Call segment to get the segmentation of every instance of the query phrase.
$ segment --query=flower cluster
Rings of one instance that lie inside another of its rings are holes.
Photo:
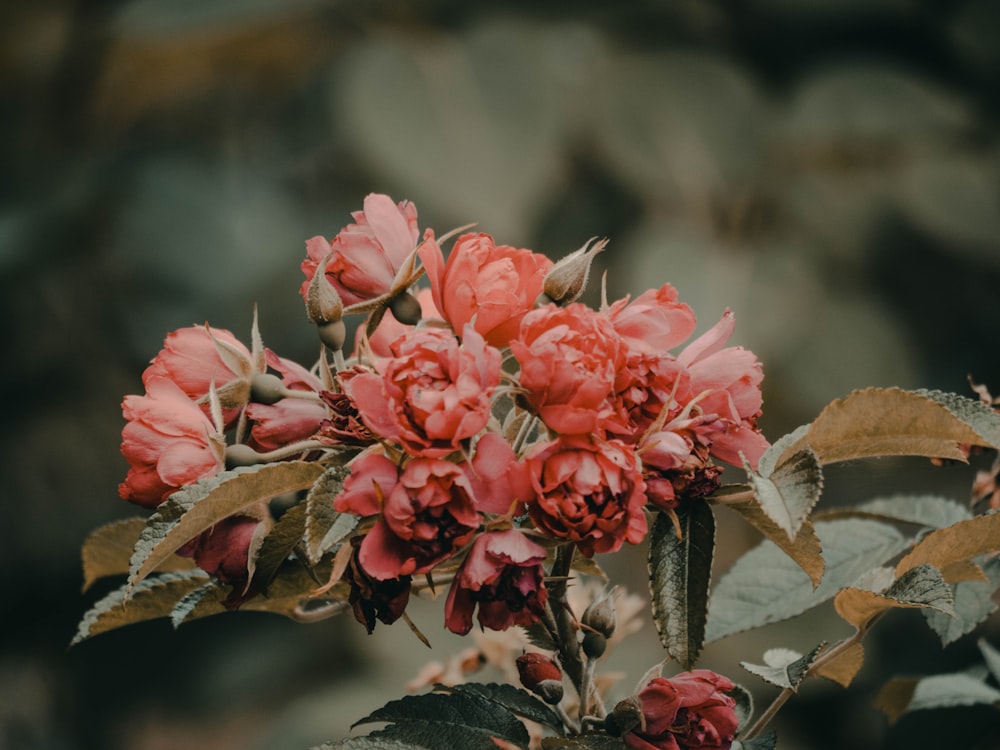
[[[321,360],[309,370],[264,348],[255,325],[250,350],[227,331],[204,326],[174,331],[143,375],[146,395],[125,397],[122,451],[131,467],[119,491],[123,498],[153,509],[179,489],[234,466],[288,460],[347,462],[349,474],[331,503],[337,513],[358,516],[357,532],[344,542],[334,577],[350,588],[349,600],[357,617],[371,632],[377,619],[389,624],[403,615],[414,576],[436,576],[451,583],[445,605],[445,627],[467,634],[476,615],[480,626],[497,630],[535,623],[545,615],[553,549],[567,547],[587,557],[641,542],[648,530],[647,508],[671,513],[682,503],[698,502],[718,487],[721,462],[755,466],[768,444],[755,425],[761,406],[761,367],[751,351],[727,345],[735,320],[728,310],[714,327],[692,341],[697,318],[669,284],[592,309],[577,300],[603,241],[585,246],[557,263],[531,250],[497,244],[487,233],[465,233],[455,238],[447,258],[433,230],[420,231],[415,205],[371,194],[349,224],[333,237],[308,240],[301,294],[327,348]],[[248,584],[250,551],[259,526],[272,524],[272,508],[264,502],[209,529],[182,549],[210,574],[235,585]],[[341,315],[363,315],[349,351]]]

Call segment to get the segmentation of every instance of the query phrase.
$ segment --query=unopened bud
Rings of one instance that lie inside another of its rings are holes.
[[[515,660],[522,685],[551,705],[559,703],[563,696],[562,673],[557,664],[549,657],[537,652],[523,654]]]
[[[260,455],[248,445],[240,443],[232,445],[226,447],[225,454],[225,464],[227,469],[232,469],[241,466],[251,466],[260,462]]]
[[[548,271],[543,280],[543,291],[552,301],[561,306],[565,306],[578,298],[586,286],[593,258],[606,248],[607,239],[591,240],[579,249],[561,259]]]
[[[393,297],[389,302],[389,309],[398,322],[407,325],[416,325],[421,320],[422,312],[420,304],[416,298],[411,294],[407,292],[403,292]]]
[[[608,638],[613,635],[616,625],[616,614],[612,595],[604,595],[592,602],[585,611],[581,619],[583,625]]]
[[[319,325],[338,321],[342,318],[343,308],[342,301],[338,292],[327,280],[325,270],[331,256],[328,255],[317,267],[307,289],[306,302],[307,315],[314,324]]]
[[[338,351],[342,349],[346,340],[346,326],[342,320],[338,320],[316,326],[320,339],[326,347],[333,351]]]
[[[640,702],[637,697],[633,696],[619,702],[605,719],[605,729],[612,736],[620,737],[639,727],[643,729],[645,722]]]
[[[285,397],[286,393],[286,389],[280,378],[270,373],[255,373],[251,379],[251,389],[250,400],[256,403],[270,405],[276,403]]]
[[[583,651],[589,659],[595,659],[601,657],[605,652],[607,645],[607,638],[601,633],[593,631],[586,631],[583,638],[581,646]]]

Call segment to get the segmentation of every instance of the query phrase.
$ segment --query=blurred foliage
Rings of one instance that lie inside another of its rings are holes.
[[[424,225],[441,231],[474,221],[500,240],[559,256],[596,235],[609,237],[610,295],[617,296],[669,279],[709,327],[728,305],[738,314],[737,337],[766,363],[764,429],[776,435],[811,419],[823,404],[857,386],[893,385],[965,391],[967,374],[999,391],[1000,264],[1000,10],[992,0],[741,0],[473,4],[447,0],[345,2],[334,0],[143,0],[91,3],[42,0],[0,9],[0,316],[6,363],[0,382],[10,398],[0,457],[0,496],[7,502],[0,540],[5,597],[29,617],[6,618],[0,661],[0,697],[0,728],[3,747],[164,747],[185,744],[243,747],[301,747],[334,733],[365,708],[329,708],[348,693],[363,701],[368,678],[337,684],[360,659],[381,670],[393,654],[342,624],[290,629],[252,616],[195,624],[172,635],[164,624],[108,636],[64,654],[81,606],[77,549],[88,529],[131,512],[114,495],[125,465],[117,455],[120,397],[140,389],[139,374],[169,329],[209,320],[246,338],[255,301],[267,345],[306,362],[316,347],[295,293],[305,238],[336,232],[372,189],[416,202]],[[908,719],[889,731],[863,707],[822,694],[830,731],[804,735],[829,747],[904,747],[908,737],[936,737],[931,720]],[[128,655],[151,639],[187,657],[149,686],[130,669]],[[806,695],[781,744],[795,748],[794,725],[817,726]],[[200,736],[205,702],[232,731]],[[425,657],[408,648],[402,674]],[[254,681],[268,690],[249,698]],[[318,735],[288,731],[312,725]]]

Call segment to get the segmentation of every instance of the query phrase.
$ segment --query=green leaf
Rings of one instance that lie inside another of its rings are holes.
[[[821,643],[813,649],[809,654],[803,655],[791,649],[777,648],[766,651],[763,656],[764,664],[760,665],[740,662],[743,668],[771,684],[781,688],[796,691],[813,663],[826,644]]]
[[[208,575],[197,569],[188,571],[168,572],[146,579],[133,587],[126,584],[108,594],[100,600],[83,616],[76,634],[71,642],[71,646],[91,637],[126,625],[168,616],[177,601],[193,590],[202,586],[208,579]]]
[[[977,445],[983,445],[996,449],[1000,449],[1000,415],[995,410],[978,399],[973,399],[953,393],[931,390],[920,389],[915,392],[943,406],[957,419],[969,427],[980,437],[982,441],[971,443]]]
[[[747,726],[753,716],[754,708],[752,693],[740,684],[734,684],[734,688],[728,692],[728,695],[734,699],[736,703],[734,708],[737,716],[738,730]]]
[[[301,502],[287,510],[278,520],[258,547],[252,566],[254,582],[260,585],[261,590],[265,590],[268,584],[302,539],[305,530],[306,518],[305,504]]]
[[[305,528],[305,538],[307,555],[313,564],[317,563],[326,552],[332,549],[352,532],[360,519],[352,514],[341,514],[334,510],[334,500],[343,488],[343,484],[350,471],[346,466],[331,466],[319,477],[308,493],[304,504],[306,513]]]
[[[370,736],[349,738],[337,743],[327,743],[313,748],[310,750],[426,750],[425,746],[408,743],[397,740]]]
[[[953,673],[916,679],[908,678],[897,678],[885,684],[876,698],[876,706],[886,714],[893,723],[903,714],[912,711],[961,706],[984,705],[993,705],[1000,704],[1000,691],[988,685],[980,679],[964,673]]]
[[[977,643],[986,664],[995,681],[1000,682],[1000,651],[994,647],[984,638],[980,638]]]
[[[932,528],[944,528],[960,521],[972,518],[972,514],[968,507],[948,498],[931,495],[896,495],[872,500],[853,506],[833,509],[816,515],[816,518],[828,519],[852,517],[866,517],[878,520],[892,520]]]
[[[748,740],[735,740],[731,746],[731,750],[775,750],[777,743],[777,734],[773,731],[766,734],[758,736]]]
[[[882,592],[875,592],[855,587],[849,587],[842,590],[835,596],[835,609],[846,621],[860,630],[865,630],[874,617],[893,608],[932,608],[949,615],[954,615],[954,599],[952,590],[938,569],[928,564],[922,564],[905,572]]]
[[[375,722],[391,722],[389,726],[372,734],[379,737],[390,737],[430,748],[459,747],[475,750],[497,750],[491,738],[496,737],[525,747],[530,739],[524,724],[503,707],[480,696],[469,693],[429,693],[423,695],[406,697],[390,702],[357,722],[353,726]]]
[[[741,557],[723,577],[713,591],[710,601],[706,640],[711,641],[739,632],[793,617],[833,597],[839,589],[852,584],[864,573],[884,563],[904,549],[909,543],[897,529],[884,523],[865,519],[847,519],[815,523],[815,528],[823,546],[826,563],[826,572],[820,585],[814,589],[808,575],[771,541],[765,541]]]
[[[627,747],[622,739],[599,734],[586,734],[568,738],[543,738],[541,745],[542,750],[626,750]]]
[[[185,622],[203,600],[215,594],[217,589],[221,590],[222,586],[214,579],[210,579],[208,582],[184,595],[174,606],[169,613],[171,623],[175,629]]]
[[[473,694],[494,703],[523,718],[561,730],[563,726],[562,720],[552,708],[527,691],[507,683],[466,683],[453,686],[434,688],[439,691]]]
[[[293,461],[237,468],[198,482],[171,495],[150,518],[135,547],[130,563],[128,587],[134,586],[183,545],[221,520],[280,494],[309,488],[324,469],[316,462]]]
[[[84,583],[82,589],[85,593],[96,580],[103,577],[126,574],[129,569],[129,560],[136,542],[146,525],[146,519],[138,516],[119,520],[104,525],[91,532],[84,541],[81,551]],[[162,572],[176,570],[189,570],[196,567],[191,559],[175,556],[164,561],[156,570]]]
[[[744,459],[744,464],[750,484],[763,512],[785,532],[789,540],[794,540],[810,512],[820,498],[823,484],[822,470],[815,454],[807,445],[786,455],[785,451],[808,431],[807,427],[802,427],[778,440],[761,457],[756,472]]]
[[[990,581],[964,581],[952,585],[954,604],[954,616],[928,609],[922,612],[929,626],[941,639],[943,645],[948,645],[970,632],[993,613],[998,608],[992,594],[1000,584],[1000,558],[992,558],[985,561],[982,568]]]
[[[670,656],[689,669],[697,659],[705,639],[708,596],[715,539],[715,520],[711,506],[703,502],[694,502],[678,509],[677,514],[681,536],[679,540],[670,514],[658,513],[650,536],[648,566],[653,617],[661,642]]]

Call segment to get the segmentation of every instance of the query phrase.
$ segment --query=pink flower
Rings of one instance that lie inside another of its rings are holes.
[[[388,311],[382,318],[375,330],[369,338],[370,354],[374,355],[378,361],[392,356],[390,345],[397,339],[413,330],[413,326],[401,323]],[[430,289],[425,288],[416,293],[416,297],[421,309],[422,318],[439,318],[440,314],[434,303],[432,294]],[[358,346],[365,330],[365,326],[359,326],[356,333],[355,350],[357,356],[359,352]]]
[[[617,332],[626,340],[631,349],[648,353],[661,354],[685,341],[695,331],[696,317],[688,305],[678,302],[677,290],[667,283],[658,289],[646,291],[630,303],[627,297],[612,303],[605,313]]]
[[[450,331],[439,329],[417,329],[392,343],[393,358],[384,363],[384,374],[360,373],[344,383],[345,391],[355,403],[365,424],[373,433],[398,442],[412,455],[426,457],[442,457],[460,449],[462,443],[485,427],[490,417],[491,397],[500,379],[501,353],[487,344],[471,327],[467,327],[461,345]]]
[[[544,571],[541,565],[547,555],[545,549],[527,538],[517,529],[504,531],[482,533],[474,541],[451,586],[445,605],[446,628],[455,633],[465,635],[471,630],[473,612],[478,604],[478,619],[481,627],[501,631],[515,625],[532,625],[542,614],[547,596],[543,581]]]
[[[533,446],[526,457],[536,497],[529,506],[529,514],[536,528],[553,537],[577,542],[581,553],[589,557],[595,554],[617,551],[625,541],[635,544],[642,540],[648,530],[643,508],[646,501],[645,488],[635,453],[631,447],[617,440],[600,441],[580,436],[572,436]]]
[[[534,494],[527,464],[517,459],[512,448],[500,434],[486,433],[476,443],[474,457],[466,472],[476,498],[478,510],[483,513],[504,514],[514,510],[516,514],[523,514],[527,502]]]
[[[725,677],[708,670],[696,670],[679,674],[670,679],[654,678],[638,694],[645,723],[645,729],[636,728],[624,736],[625,744],[633,750],[727,750],[731,747],[738,724],[735,708],[735,700],[725,693],[734,689],[733,683]]]
[[[125,397],[122,407],[124,416],[128,423],[123,429],[121,451],[131,466],[124,482],[119,485],[119,493],[122,498],[150,508],[156,507],[175,491],[204,477],[213,476],[224,468],[224,440],[200,408],[170,379],[163,377],[151,377],[146,382],[147,391],[145,396],[130,395]]]
[[[561,308],[551,304],[528,313],[523,320],[518,338],[510,342],[510,349],[520,364],[519,384],[525,390],[524,399],[550,429],[566,435],[591,434],[603,430],[608,420],[615,416],[609,397],[613,392],[617,373],[624,367],[626,351],[620,338],[606,317],[579,303],[575,303]]]
[[[302,296],[306,298],[309,283],[320,264],[333,253],[325,268],[326,277],[347,306],[369,301],[394,291],[399,281],[396,276],[402,271],[406,274],[409,259],[416,246],[419,233],[416,207],[407,201],[395,204],[387,195],[370,194],[364,199],[364,210],[352,213],[355,223],[345,226],[331,242],[317,235],[306,242],[307,257],[300,266],[306,277],[300,289]]]
[[[430,279],[435,306],[456,332],[461,332],[469,322],[492,346],[503,348],[516,336],[523,316],[534,307],[535,301],[542,290],[542,280],[553,264],[547,257],[529,250],[494,244],[493,237],[484,233],[466,233],[457,239],[446,263],[432,233],[428,232],[418,253]]]
[[[613,401],[620,417],[608,424],[608,429],[627,443],[637,443],[655,423],[661,423],[680,412],[682,405],[691,400],[689,372],[674,357],[666,353],[654,354],[643,351],[630,351],[625,366],[616,379]]]
[[[285,397],[272,404],[250,403],[245,410],[251,425],[249,445],[257,451],[266,452],[310,438],[318,432],[322,423],[328,416],[326,406],[319,400]],[[292,391],[304,391],[318,393],[321,388],[320,380],[297,363],[280,357],[268,349],[266,353],[267,364],[281,374],[284,387]]]
[[[352,462],[352,471],[335,503],[335,510],[366,516],[381,514],[361,545],[358,558],[362,568],[375,579],[384,580],[428,571],[470,540],[480,523],[472,488],[465,472],[454,463],[433,459],[412,459],[400,473],[390,459],[374,454],[366,454]]]
[[[249,397],[251,376],[253,371],[251,353],[228,330],[198,326],[175,330],[166,337],[163,348],[153,359],[142,375],[144,385],[157,378],[166,378],[173,381],[191,400],[200,402],[205,413],[209,413],[208,394],[213,383],[222,405],[225,427],[232,427]]]
[[[248,568],[249,551],[253,537],[260,523],[258,519],[240,515],[224,519],[199,536],[193,546],[193,557],[196,563],[201,569],[225,583],[240,585],[247,583],[249,573]]]

